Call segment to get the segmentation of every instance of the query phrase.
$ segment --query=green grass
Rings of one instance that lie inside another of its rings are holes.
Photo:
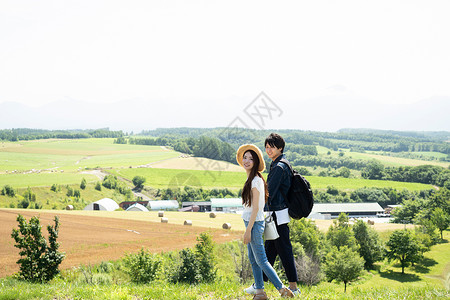
[[[412,183],[392,181],[382,180],[374,180],[354,178],[330,177],[306,176],[311,185],[314,189],[325,189],[329,186],[333,186],[340,190],[354,190],[359,188],[370,187],[374,187],[383,188],[388,187],[393,188],[399,190],[408,189],[406,190],[416,191],[432,189],[433,187],[432,185],[417,183]]]
[[[199,187],[203,187],[204,189],[221,188],[228,188],[233,190],[237,190],[243,187],[247,176],[245,172],[237,172],[190,170],[168,169],[144,168],[134,168],[132,169],[127,169],[111,170],[110,172],[130,180],[135,176],[142,176],[146,178],[145,186],[150,186],[154,188],[183,187],[187,185]]]
[[[10,142],[2,143],[0,149],[0,171],[7,171],[17,170],[21,171],[35,169],[45,169],[56,168],[66,170],[76,170],[80,168],[91,168],[100,167],[104,168],[138,166],[176,157],[178,157],[180,153],[170,150],[165,150],[158,146],[152,146],[120,144],[113,144],[113,139],[82,139],[78,140],[46,140],[34,141]]]
[[[174,181],[181,187],[188,185],[195,185],[208,189],[218,187],[234,189],[241,189],[246,179],[246,174],[242,172],[199,171],[193,170],[158,169],[145,168],[140,168],[136,169],[127,169],[113,170],[110,172],[131,180],[135,175],[144,176],[146,179],[146,185],[156,188],[166,188],[170,186],[174,186]],[[307,176],[306,177],[314,189],[325,189],[331,185],[341,190],[353,190],[365,187],[391,187],[400,190],[406,189],[415,191],[433,189],[431,185],[416,183],[410,183],[380,180],[371,180],[354,178]]]
[[[36,202],[42,204],[42,210],[51,209],[63,210],[66,206],[70,204],[74,206],[74,209],[82,211],[87,204],[105,198],[109,198],[113,199],[118,203],[123,201],[127,201],[126,197],[116,191],[107,189],[103,186],[101,191],[95,190],[95,183],[88,183],[84,190],[80,189],[80,183],[74,184],[67,185],[75,190],[79,190],[81,195],[80,199],[76,199],[75,197],[69,197],[66,195],[68,190],[65,184],[60,186],[60,190],[55,192],[50,190],[50,186],[30,187],[32,192],[36,195]],[[15,197],[4,196],[0,195],[0,207],[4,208],[17,207],[18,202],[22,200],[22,196],[27,189],[23,187],[15,189],[16,195]]]
[[[130,283],[128,277],[123,274],[120,261],[114,262],[110,271],[102,272],[93,266],[87,267],[93,269],[93,278],[99,279],[92,284],[88,284],[80,268],[75,268],[63,270],[62,274],[47,284],[33,284],[17,280],[10,277],[0,279],[0,299],[247,299],[251,298],[242,290],[252,282],[239,283],[238,278],[234,271],[234,264],[232,252],[236,251],[237,242],[215,245],[215,253],[219,277],[217,281],[209,284],[205,283],[194,285],[168,283],[163,277],[149,284],[138,284]],[[449,270],[448,256],[450,252],[450,244],[447,242],[433,246],[430,252],[425,253],[427,269],[410,267],[406,268],[404,276],[400,272],[400,267],[393,263],[379,263],[380,271],[373,271],[367,272],[358,280],[349,284],[345,294],[343,283],[323,281],[317,285],[309,287],[300,285],[301,299],[431,299],[449,299],[450,291],[445,289],[442,279]],[[271,284],[266,284],[265,288],[270,299],[281,299],[278,293]],[[450,238],[450,231],[445,231],[445,239]],[[435,274],[440,276],[436,278]]]
[[[39,173],[21,174],[4,174],[0,175],[0,187],[3,187],[5,185],[9,185],[15,188],[29,187],[50,186],[53,184],[62,184],[60,185],[80,183],[83,177],[89,182],[97,181],[98,180],[96,176],[88,174],[75,173],[63,172],[65,173],[56,172],[54,173]]]
[[[383,152],[375,151],[367,151],[366,153],[352,152],[348,149],[341,149],[344,153],[344,157],[349,157],[355,159],[359,159],[369,161],[375,159],[379,161],[386,167],[410,166],[429,165],[435,165],[439,166],[446,167],[450,166],[450,162],[424,160],[407,158],[396,157],[384,155]],[[321,146],[316,146],[319,155],[327,156],[327,153],[330,152],[330,156],[334,157],[338,157],[340,151],[335,151],[325,147]],[[412,153],[426,157],[430,157],[439,159],[448,156],[442,153],[432,152],[412,152]]]

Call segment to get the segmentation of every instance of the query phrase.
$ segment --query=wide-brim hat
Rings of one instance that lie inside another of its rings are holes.
[[[252,144],[245,144],[241,146],[240,146],[236,154],[236,159],[239,165],[243,167],[243,156],[247,150],[252,150],[258,155],[260,163],[258,170],[259,172],[263,172],[265,169],[265,162],[264,160],[262,151],[256,146]]]

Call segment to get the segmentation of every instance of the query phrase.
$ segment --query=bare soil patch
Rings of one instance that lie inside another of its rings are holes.
[[[68,268],[85,264],[96,264],[104,261],[122,258],[125,254],[138,251],[143,247],[155,253],[177,250],[193,246],[197,243],[196,238],[201,232],[208,232],[216,243],[222,243],[238,239],[242,236],[242,232],[181,225],[102,217],[82,216],[66,214],[60,214],[61,226],[58,240],[60,244],[60,250],[67,254],[60,268]],[[46,236],[47,232],[46,226],[54,224],[53,218],[58,212],[53,213],[22,210],[0,209],[0,277],[11,275],[19,270],[16,262],[19,258],[18,249],[14,247],[14,241],[11,237],[12,229],[19,227],[16,219],[19,212],[28,220],[35,215],[39,216],[42,227],[42,231]]]

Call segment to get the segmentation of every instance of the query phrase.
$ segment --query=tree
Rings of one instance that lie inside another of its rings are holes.
[[[144,184],[146,180],[146,178],[142,176],[135,176],[132,180],[133,184],[134,184],[136,189],[142,189],[144,186]]]
[[[19,214],[17,218],[19,225],[19,229],[13,229],[11,236],[16,241],[15,247],[20,249],[19,255],[22,257],[17,262],[20,266],[19,278],[33,282],[46,282],[54,278],[59,272],[58,268],[65,255],[58,251],[59,245],[57,241],[59,230],[59,216],[54,217],[55,226],[47,225],[48,235],[48,244],[42,233],[39,218],[35,216],[30,219],[29,224],[23,216]]]
[[[1,193],[1,195],[5,195],[11,197],[15,197],[15,192],[14,188],[9,185],[5,185],[2,190]]]
[[[382,259],[383,251],[383,246],[378,234],[374,229],[370,227],[362,220],[358,220],[352,229],[353,229],[354,235],[359,245],[359,254],[364,258],[365,262],[364,267],[367,269],[372,269],[374,262],[378,261]]]
[[[348,283],[357,279],[361,273],[363,269],[364,263],[364,259],[359,256],[358,252],[351,249],[346,246],[343,246],[339,249],[335,246],[327,255],[325,262],[324,271],[327,277],[330,281],[335,280],[344,282],[344,292],[346,292],[346,287]]]
[[[450,217],[444,210],[439,207],[433,210],[431,214],[431,220],[434,225],[439,229],[441,236],[441,240],[443,240],[443,231],[447,229],[449,227],[450,223]]]
[[[85,178],[82,178],[81,185],[80,183],[80,187],[83,191],[86,187],[87,183]]]
[[[348,217],[345,213],[341,213],[338,218],[338,219],[333,221],[333,225],[331,225],[326,235],[328,240],[330,241],[331,245],[336,247],[339,249],[344,246],[345,246],[353,250],[357,250],[359,246],[356,241],[355,237],[350,226],[348,222]]]
[[[408,266],[410,262],[411,263],[417,262],[421,256],[420,251],[420,246],[418,242],[410,230],[397,230],[393,232],[390,236],[388,241],[385,245],[390,249],[386,251],[386,255],[389,261],[395,260],[399,260],[402,268],[402,274],[404,274],[404,268]]]
[[[213,254],[214,244],[210,235],[206,233],[201,233],[199,237],[197,237],[197,243],[195,247],[195,254],[197,258],[199,270],[203,282],[211,282],[215,280],[217,271],[215,268],[215,258]]]
[[[376,160],[373,160],[368,163],[367,167],[363,170],[361,176],[368,179],[382,179],[384,175],[384,165],[380,162]]]
[[[23,195],[25,201],[26,200],[28,202],[35,202],[36,200],[36,194],[32,192],[31,188],[29,186],[26,191],[25,191]]]
[[[100,182],[97,182],[95,188],[96,190],[101,191],[101,190],[102,184],[101,186]]]
[[[298,220],[292,220],[289,224],[291,241],[294,243],[298,242],[302,245],[305,252],[314,257],[319,257],[322,246],[322,243],[324,239],[324,235],[318,228],[312,220],[304,218]]]

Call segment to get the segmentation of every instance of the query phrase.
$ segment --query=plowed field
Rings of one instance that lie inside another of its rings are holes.
[[[104,217],[83,216],[66,214],[60,214],[61,225],[59,235],[60,251],[65,252],[66,256],[60,268],[68,268],[82,264],[95,264],[104,261],[122,258],[125,254],[138,251],[143,247],[155,253],[163,251],[179,250],[188,247],[192,247],[197,243],[196,238],[202,232],[209,232],[217,244],[238,239],[242,236],[242,232],[180,225],[145,221],[138,221]],[[14,247],[14,241],[11,237],[12,229],[19,227],[16,219],[19,212],[28,220],[35,215],[39,215],[42,231],[47,236],[47,225],[54,225],[53,219],[57,212],[53,213],[22,210],[0,209],[0,277],[11,275],[19,270],[16,262],[19,258],[18,249]]]

